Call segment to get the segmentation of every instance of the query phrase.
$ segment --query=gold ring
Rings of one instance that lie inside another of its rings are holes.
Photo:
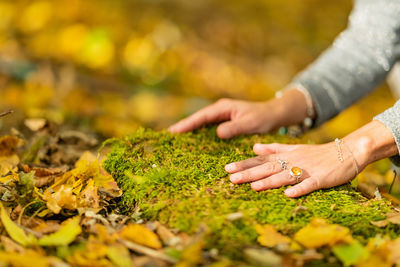
[[[290,172],[289,172],[292,177],[296,178],[296,182],[299,183],[300,181],[300,179],[303,173],[303,170],[301,168],[293,166],[293,167],[290,168]]]

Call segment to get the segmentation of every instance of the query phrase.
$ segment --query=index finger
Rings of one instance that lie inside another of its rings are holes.
[[[225,121],[230,119],[231,111],[230,106],[226,105],[221,105],[219,101],[202,109],[196,112],[190,116],[184,119],[169,127],[169,131],[176,133],[182,133],[194,130],[206,124]]]

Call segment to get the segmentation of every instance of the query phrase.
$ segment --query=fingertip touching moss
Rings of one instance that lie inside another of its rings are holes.
[[[394,225],[384,228],[375,227],[369,222],[385,218],[386,213],[391,210],[390,204],[383,200],[368,200],[348,184],[327,190],[320,190],[296,199],[287,198],[283,193],[284,188],[258,192],[253,191],[248,184],[232,185],[223,167],[228,163],[254,156],[252,146],[256,143],[269,143],[274,142],[295,143],[295,140],[280,136],[262,135],[244,136],[229,140],[222,140],[217,137],[214,128],[205,128],[192,133],[178,134],[141,129],[130,136],[112,140],[112,150],[104,164],[105,168],[113,175],[123,192],[120,205],[125,213],[139,208],[146,220],[157,220],[170,227],[189,233],[195,232],[201,224],[207,225],[209,232],[207,242],[209,248],[216,247],[227,255],[237,256],[241,248],[255,243],[257,235],[254,229],[254,223],[271,224],[284,233],[291,235],[305,225],[314,217],[324,218],[332,223],[336,223],[350,228],[354,236],[362,242],[379,233],[397,236],[400,232],[399,227]],[[231,221],[228,215],[234,213],[242,215]]]

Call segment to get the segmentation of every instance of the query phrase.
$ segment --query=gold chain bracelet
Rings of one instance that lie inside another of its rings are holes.
[[[357,162],[354,156],[354,155],[351,150],[341,139],[337,138],[336,137],[335,142],[339,160],[342,164],[344,162],[343,151],[342,153],[341,145],[343,145],[349,152],[353,161],[354,166],[356,171],[356,177],[359,173],[359,170]]]

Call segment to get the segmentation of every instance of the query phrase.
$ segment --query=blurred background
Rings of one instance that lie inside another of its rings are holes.
[[[272,0],[235,1],[219,0],[188,1],[180,0],[95,0],[70,0],[38,1],[17,0],[13,1],[0,1],[0,112],[9,109],[15,110],[15,114],[3,118],[0,122],[0,132],[8,132],[11,127],[20,128],[27,124],[27,119],[44,120],[52,123],[95,133],[103,138],[128,134],[141,126],[161,129],[221,97],[227,97],[254,100],[265,100],[271,97],[329,46],[337,34],[345,28],[352,4],[350,0],[325,1],[315,0],[292,1]],[[341,137],[369,121],[376,114],[391,106],[395,101],[384,84],[374,93],[321,128],[308,134],[306,138],[315,142],[329,141],[336,137]],[[387,160],[374,169],[384,178],[390,165]]]

